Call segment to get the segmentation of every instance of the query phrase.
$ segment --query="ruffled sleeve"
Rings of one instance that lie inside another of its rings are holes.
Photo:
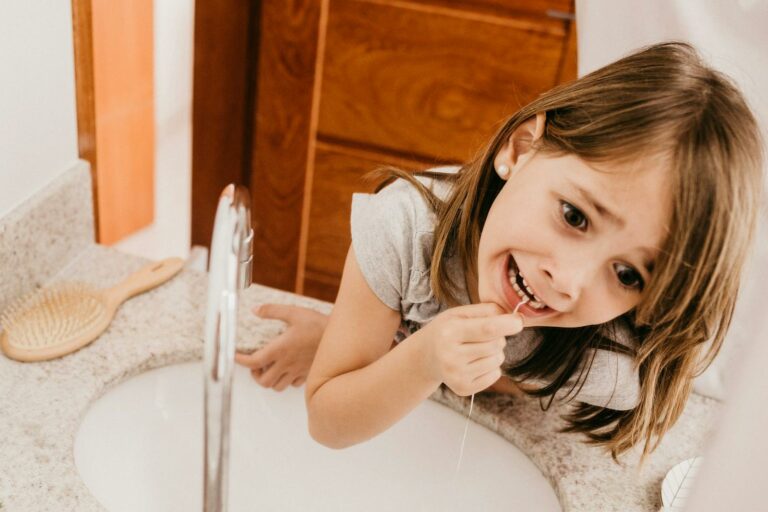
[[[351,224],[352,247],[358,264],[367,283],[376,296],[387,306],[402,313],[407,313],[408,303],[430,300],[431,294],[428,285],[429,264],[432,243],[434,215],[415,187],[404,180],[399,179],[375,194],[354,193],[352,199]]]

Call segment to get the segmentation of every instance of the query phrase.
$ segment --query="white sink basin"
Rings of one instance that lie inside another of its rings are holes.
[[[461,470],[454,481],[465,417],[429,399],[391,429],[366,443],[342,450],[331,450],[313,441],[307,431],[303,389],[290,387],[281,393],[259,387],[243,367],[236,366],[233,387],[229,510],[236,512],[248,510],[273,511],[435,511],[458,510],[509,511],[514,510],[561,511],[553,490],[536,466],[511,443],[474,422],[470,423]],[[190,511],[202,509],[203,433],[202,366],[201,362],[180,364],[149,371],[120,384],[95,402],[85,416],[76,437],[74,457],[78,471],[91,492],[109,511]]]

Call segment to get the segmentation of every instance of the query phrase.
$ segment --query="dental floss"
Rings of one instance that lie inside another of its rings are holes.
[[[460,454],[454,476],[454,483],[458,475],[463,457],[464,448],[468,430],[469,423],[472,412],[474,400],[474,392],[471,396],[470,407],[466,422],[460,449]],[[519,308],[524,304],[529,303],[529,297],[524,297],[513,310],[513,314],[518,312]]]

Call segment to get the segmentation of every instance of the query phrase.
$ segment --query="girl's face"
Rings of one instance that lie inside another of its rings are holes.
[[[671,210],[667,172],[662,163],[650,160],[624,167],[603,165],[598,170],[576,156],[549,157],[530,151],[522,154],[527,142],[515,143],[513,134],[513,143],[504,147],[496,157],[496,168],[505,163],[513,171],[491,207],[479,241],[477,296],[481,302],[494,302],[511,312],[526,295],[531,301],[520,308],[527,326],[575,327],[605,323],[629,311],[639,303],[644,285],[650,280],[650,270],[664,240]],[[530,129],[528,142],[539,132],[530,121],[522,129]]]

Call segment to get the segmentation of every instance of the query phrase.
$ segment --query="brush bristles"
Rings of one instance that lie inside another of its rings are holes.
[[[79,337],[88,332],[98,322],[102,321],[107,312],[104,298],[100,292],[83,283],[61,283],[44,290],[33,293],[15,302],[0,316],[0,320],[10,345],[22,349],[35,349],[55,346]]]

